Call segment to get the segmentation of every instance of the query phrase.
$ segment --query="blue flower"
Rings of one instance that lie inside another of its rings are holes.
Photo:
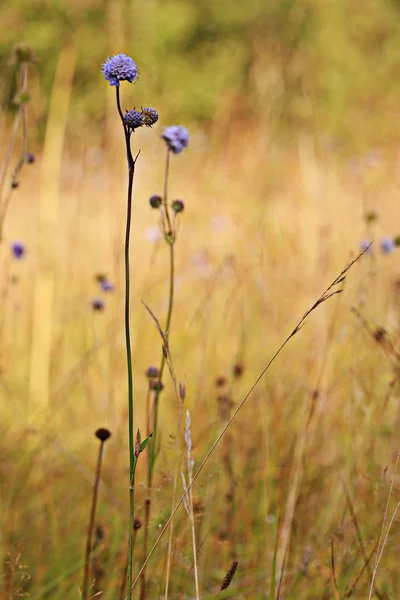
[[[14,241],[11,245],[10,248],[12,253],[15,258],[19,260],[23,258],[25,253],[25,246],[22,242],[18,241]]]
[[[371,253],[372,248],[370,246],[371,242],[370,242],[366,240],[362,240],[360,243],[360,247],[362,251],[367,251],[367,253]]]
[[[125,54],[122,53],[109,57],[102,66],[102,72],[106,81],[109,81],[111,86],[119,87],[121,81],[127,81],[131,83],[134,81],[138,74],[138,67],[131,57],[130,57]]]
[[[149,107],[145,107],[147,108],[142,108],[142,112],[141,110],[143,124],[149,127],[150,127],[158,121],[159,117],[158,113],[156,109]]]
[[[188,146],[189,136],[188,132],[186,128],[182,126],[169,126],[163,133],[161,137],[165,140],[168,147],[174,154],[179,154],[182,150]]]
[[[127,127],[132,130],[142,126],[144,124],[143,121],[143,117],[141,113],[139,111],[135,110],[129,110],[131,111],[127,111],[124,117],[124,122]]]
[[[381,240],[380,245],[382,252],[389,254],[394,250],[395,246],[395,245],[392,238],[386,237]]]
[[[104,279],[100,282],[100,286],[103,291],[107,292],[112,291],[114,290],[114,286],[109,280],[105,279]]]

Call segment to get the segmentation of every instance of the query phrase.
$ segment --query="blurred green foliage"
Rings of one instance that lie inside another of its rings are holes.
[[[228,115],[235,119],[257,118],[264,125],[316,128],[344,141],[361,136],[371,143],[394,137],[393,121],[400,99],[400,2],[395,0],[248,0],[244,3],[231,0],[149,0],[142,2],[123,0],[6,0],[0,6],[1,37],[0,41],[1,93],[3,105],[10,105],[14,72],[8,63],[12,47],[19,41],[30,42],[39,59],[38,68],[44,115],[60,50],[72,42],[78,46],[78,61],[75,82],[73,113],[78,128],[87,123],[101,123],[106,104],[99,101],[100,85],[104,88],[99,69],[102,60],[112,53],[125,52],[133,56],[139,66],[141,74],[140,87],[135,94],[140,104],[158,106],[165,118],[180,121],[213,119]]]

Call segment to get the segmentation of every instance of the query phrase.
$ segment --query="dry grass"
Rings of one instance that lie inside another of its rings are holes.
[[[238,122],[223,144],[217,127],[206,139],[192,129],[191,150],[172,161],[171,196],[186,200],[177,243],[176,300],[170,346],[178,381],[186,381],[186,406],[192,413],[193,458],[199,463],[227,418],[281,342],[312,303],[358,251],[360,239],[367,237],[364,212],[376,209],[379,217],[373,228],[374,249],[350,272],[344,293],[319,309],[261,382],[231,428],[224,447],[214,455],[193,488],[201,598],[214,598],[232,559],[240,563],[227,598],[265,598],[269,591],[278,519],[282,519],[279,533],[278,574],[288,544],[280,597],[300,599],[346,597],[378,538],[393,466],[398,450],[396,434],[398,423],[397,360],[385,341],[373,339],[351,309],[356,306],[373,330],[382,325],[396,348],[399,333],[398,256],[379,253],[379,238],[396,234],[399,220],[397,156],[388,147],[376,165],[361,156],[358,166],[305,136],[295,140],[290,150],[282,149],[252,128],[243,132]],[[67,132],[47,131],[46,136],[62,135],[64,148],[61,169],[49,170],[49,155],[27,169],[8,211],[4,242],[0,248],[1,278],[0,394],[1,398],[1,552],[16,564],[22,561],[32,578],[24,583],[32,598],[76,597],[82,574],[85,538],[97,449],[93,433],[101,425],[114,433],[105,451],[97,524],[103,529],[96,550],[97,588],[105,599],[117,596],[125,563],[128,486],[126,371],[123,326],[122,238],[125,214],[125,162],[120,130],[111,132],[105,148],[90,133],[69,148]],[[141,151],[135,184],[132,259],[132,322],[137,426],[145,431],[146,367],[159,361],[160,337],[142,302],[163,322],[167,303],[167,252],[162,241],[150,241],[158,215],[148,207],[148,196],[161,191],[164,148],[155,131],[135,134]],[[176,443],[179,406],[170,379],[160,401],[161,454],[157,463],[150,534],[153,541],[170,513]],[[183,510],[175,517],[170,598],[193,597],[191,524]],[[381,597],[397,597],[396,527],[394,523],[375,583]],[[43,394],[30,394],[32,366],[47,358],[33,336],[36,319],[51,330],[51,357]],[[59,187],[59,204],[49,233],[40,229],[44,183]],[[46,259],[54,266],[54,296],[43,310],[33,301]],[[151,598],[164,588],[165,537],[148,569]],[[107,272],[117,289],[105,295],[106,310],[94,313],[89,302],[99,294],[94,275]],[[24,261],[12,260],[7,243],[16,238],[26,241],[28,252]],[[144,518],[145,472],[139,461],[137,498],[138,518]],[[351,596],[366,597],[371,582],[366,568]],[[39,236],[55,236],[54,248],[44,255]],[[217,390],[213,382],[222,374],[229,378],[224,390]],[[234,379],[231,369],[239,360],[244,366],[243,376]],[[140,566],[140,533],[138,529],[136,571]],[[221,411],[221,394],[225,395],[226,412]],[[393,504],[399,495],[394,481]]]

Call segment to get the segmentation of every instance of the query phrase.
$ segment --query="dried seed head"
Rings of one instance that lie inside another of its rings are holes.
[[[24,42],[17,44],[14,48],[12,58],[13,64],[32,63],[36,63],[37,59],[33,50],[30,45]]]
[[[233,368],[233,374],[235,378],[239,378],[242,376],[244,369],[244,365],[241,363],[236,363]]]
[[[227,381],[225,376],[218,376],[215,381],[215,385],[217,388],[222,387],[226,385]]]
[[[232,563],[221,584],[221,591],[222,591],[228,588],[232,581],[235,575],[238,565],[238,561],[234,560]]]
[[[102,428],[96,429],[95,436],[103,442],[105,442],[110,436],[111,438],[111,433],[108,429]]]
[[[138,428],[137,432],[135,444],[135,456],[138,458],[141,452],[141,436],[140,431]]]

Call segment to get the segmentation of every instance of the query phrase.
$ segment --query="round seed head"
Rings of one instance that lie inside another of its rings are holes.
[[[161,196],[157,195],[152,195],[149,200],[150,206],[155,209],[157,209],[161,206],[162,202],[162,200]]]
[[[133,130],[143,125],[143,117],[141,113],[136,110],[127,111],[124,117],[124,122],[126,126]]]
[[[111,432],[107,429],[103,428],[100,428],[96,430],[95,435],[97,438],[103,442],[104,442],[111,436]]]
[[[184,202],[181,200],[174,200],[172,203],[172,208],[175,213],[179,213],[183,212],[184,208]]]
[[[158,121],[159,117],[157,110],[151,107],[145,107],[147,108],[142,108],[141,115],[142,113],[143,120],[143,124],[149,127],[150,127]]]

